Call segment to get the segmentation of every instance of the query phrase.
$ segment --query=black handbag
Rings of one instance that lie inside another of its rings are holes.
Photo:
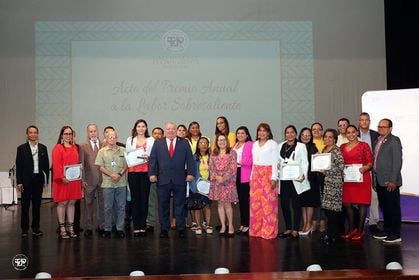
[[[195,193],[190,192],[189,197],[186,198],[186,202],[185,202],[187,210],[199,210],[204,208],[205,207],[205,203],[201,194]]]

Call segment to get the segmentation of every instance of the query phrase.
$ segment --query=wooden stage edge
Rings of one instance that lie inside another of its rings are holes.
[[[320,279],[331,280],[348,279],[369,280],[378,279],[376,280],[399,279],[419,279],[419,269],[411,269],[407,270],[330,270],[315,272],[271,272],[249,273],[213,274],[194,274],[172,275],[154,275],[137,277],[123,276],[109,276],[87,277],[73,277],[57,278],[55,279],[72,280],[80,279],[87,280],[101,280],[105,279],[120,280],[131,280],[135,279],[142,280],[211,280],[217,280],[221,279],[226,280],[261,280],[268,279],[272,280],[289,279]]]

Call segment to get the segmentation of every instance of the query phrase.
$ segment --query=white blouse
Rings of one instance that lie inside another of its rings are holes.
[[[263,146],[259,146],[259,141],[255,141],[253,144],[252,151],[253,161],[253,165],[268,166],[270,165],[272,168],[272,175],[271,180],[278,180],[278,148],[278,144],[274,140],[270,139]]]

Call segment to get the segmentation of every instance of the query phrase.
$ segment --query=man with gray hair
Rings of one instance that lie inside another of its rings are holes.
[[[400,188],[402,184],[401,167],[402,169],[402,147],[400,139],[392,134],[392,121],[389,119],[382,119],[378,125],[378,132],[379,136],[374,149],[374,163],[373,167],[375,180],[374,181],[377,192],[380,207],[383,213],[384,223],[384,232],[374,234],[374,238],[383,240],[386,243],[397,243],[401,242],[401,218],[400,195]]]
[[[97,228],[100,233],[104,230],[104,211],[103,192],[100,186],[102,181],[100,167],[95,164],[95,160],[99,150],[101,147],[101,143],[98,137],[98,128],[96,124],[89,124],[87,127],[87,140],[80,145],[79,154],[80,152],[80,158],[83,168],[83,175],[84,205],[85,215],[84,222],[86,230],[84,234],[87,237],[92,236],[94,225],[94,211],[96,214]],[[96,211],[94,205],[95,197],[96,199]]]
[[[105,223],[103,236],[107,238],[111,237],[112,224],[115,223],[117,237],[121,238],[125,238],[124,227],[125,210],[126,200],[127,178],[126,174],[127,166],[124,155],[125,148],[117,145],[117,135],[115,131],[109,131],[106,136],[106,146],[99,150],[95,162],[95,164],[99,166],[102,173],[102,182],[101,186],[104,195]]]

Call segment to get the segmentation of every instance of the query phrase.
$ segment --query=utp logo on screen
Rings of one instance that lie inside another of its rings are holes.
[[[174,52],[181,52],[185,50],[189,41],[187,34],[180,30],[170,30],[163,35],[162,39],[164,48],[167,50]]]

